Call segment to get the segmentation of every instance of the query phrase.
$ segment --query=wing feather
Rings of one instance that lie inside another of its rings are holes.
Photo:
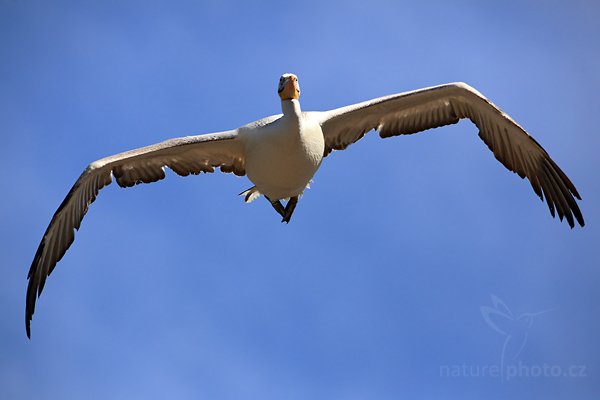
[[[133,150],[102,159],[90,164],[80,176],[55,213],[40,242],[28,274],[28,285],[26,299],[26,334],[30,338],[30,323],[35,310],[36,299],[41,295],[47,278],[73,242],[75,230],[79,229],[83,218],[92,202],[94,202],[100,190],[112,182],[113,176],[121,187],[130,187],[140,183],[151,183],[165,178],[165,167],[169,168],[179,175],[185,176],[202,172],[213,172],[217,166],[224,172],[232,172],[237,175],[245,175],[243,145],[235,130],[218,133],[173,139],[154,145]]]
[[[375,129],[382,138],[411,134],[434,128],[457,123],[461,119],[468,118],[478,127],[480,137],[498,160],[508,169],[522,178],[528,178],[534,191],[541,199],[546,201],[552,216],[557,212],[560,219],[566,218],[570,226],[574,228],[575,220],[584,227],[584,220],[575,198],[582,200],[574,185],[543,148],[516,122],[473,88],[463,83],[453,83],[379,98],[325,112],[317,113],[325,139],[325,156],[334,150],[341,150],[360,139],[369,131]]]

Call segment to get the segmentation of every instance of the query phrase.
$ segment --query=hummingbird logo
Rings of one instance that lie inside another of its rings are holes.
[[[505,337],[502,348],[501,357],[501,371],[504,371],[504,366],[506,362],[510,362],[516,360],[523,350],[527,342],[529,332],[533,324],[536,317],[550,311],[548,310],[532,313],[523,313],[517,316],[513,314],[507,305],[500,299],[496,296],[492,294],[491,296],[493,307],[485,306],[481,306],[480,309],[484,320],[492,329]]]

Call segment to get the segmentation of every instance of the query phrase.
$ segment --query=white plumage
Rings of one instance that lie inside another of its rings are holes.
[[[154,145],[122,153],[93,162],[86,168],[55,213],[40,243],[29,271],[26,304],[26,331],[30,337],[30,322],[35,309],[36,299],[42,292],[46,279],[74,240],[74,231],[78,229],[89,206],[103,187],[111,183],[113,177],[122,188],[157,181],[165,177],[165,166],[181,176],[203,172],[214,172],[215,168],[238,175],[246,175],[256,185],[241,193],[248,203],[264,194],[285,222],[289,222],[299,198],[326,156],[334,150],[342,150],[375,128],[383,138],[405,134],[411,134],[428,129],[456,123],[463,118],[469,118],[479,129],[479,135],[500,162],[508,169],[529,180],[534,191],[541,199],[545,199],[552,215],[556,213],[573,227],[576,220],[583,227],[584,221],[575,198],[581,199],[574,185],[543,148],[513,120],[474,89],[463,83],[453,83],[379,98],[325,112],[302,112],[298,100],[300,92],[297,76],[285,73],[280,79],[278,90],[282,103],[283,114],[265,118],[231,131],[173,139]],[[280,201],[289,199],[285,207]]]

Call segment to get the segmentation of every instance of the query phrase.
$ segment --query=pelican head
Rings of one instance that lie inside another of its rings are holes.
[[[283,100],[298,99],[300,94],[300,90],[297,76],[290,73],[286,73],[281,76],[279,82],[278,89],[278,93],[282,101]]]

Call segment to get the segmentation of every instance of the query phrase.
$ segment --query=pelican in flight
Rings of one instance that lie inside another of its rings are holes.
[[[115,155],[93,162],[85,169],[55,213],[40,243],[29,271],[26,301],[26,332],[30,338],[30,325],[36,302],[44,287],[45,281],[71,244],[84,216],[101,189],[115,180],[122,187],[154,182],[165,178],[165,166],[180,176],[212,172],[216,169],[240,176],[247,175],[254,186],[241,193],[247,203],[263,195],[286,223],[290,221],[298,200],[327,155],[336,150],[342,150],[360,139],[369,131],[376,130],[381,138],[412,134],[429,129],[457,123],[460,119],[468,118],[478,127],[480,137],[498,160],[509,170],[528,180],[537,196],[546,201],[552,216],[556,213],[573,228],[575,221],[584,226],[582,214],[574,198],[582,200],[574,185],[548,154],[524,129],[476,90],[465,83],[452,83],[383,97],[323,112],[303,112],[299,102],[300,89],[297,77],[291,73],[280,76],[278,91],[281,100],[282,114],[264,118],[230,131],[177,138]]]

